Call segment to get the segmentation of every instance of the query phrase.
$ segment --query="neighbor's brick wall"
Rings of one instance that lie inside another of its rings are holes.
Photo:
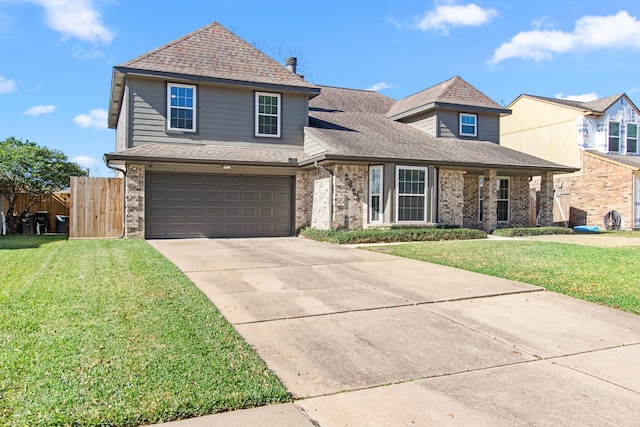
[[[465,197],[464,199],[465,181],[464,172],[460,170],[451,170],[439,169],[438,190],[439,199],[438,204],[438,223],[442,225],[452,225],[463,226]]]
[[[129,165],[127,168],[125,191],[125,236],[133,238],[145,238],[145,166],[141,165]]]
[[[625,167],[585,153],[583,157],[583,176],[568,178],[556,177],[555,186],[570,191],[570,216],[569,221],[571,226],[580,225],[598,226],[604,229],[604,216],[613,209],[619,212],[623,221],[622,228],[627,229],[633,229],[633,172]]]

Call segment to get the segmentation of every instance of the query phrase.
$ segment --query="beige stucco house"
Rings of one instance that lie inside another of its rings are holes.
[[[555,176],[556,221],[570,225],[604,225],[604,217],[611,211],[617,211],[622,219],[622,228],[640,228],[640,162],[638,142],[638,125],[640,121],[640,112],[624,93],[588,102],[583,102],[527,95],[521,95],[508,106],[512,114],[501,117],[501,145],[551,161],[579,168],[576,173]],[[539,185],[534,179],[532,185]]]
[[[295,58],[289,58],[283,66],[219,24],[214,23],[113,68],[108,126],[116,129],[116,150],[105,155],[105,161],[125,179],[125,235],[131,237],[160,238],[208,237],[291,236],[302,226],[348,229],[402,225],[444,225],[480,228],[490,231],[498,227],[525,226],[529,224],[529,180],[537,176],[543,188],[542,216],[545,223],[552,222],[553,174],[576,171],[575,169],[500,146],[500,116],[511,113],[458,76],[397,101],[376,92],[316,85],[297,75]]]

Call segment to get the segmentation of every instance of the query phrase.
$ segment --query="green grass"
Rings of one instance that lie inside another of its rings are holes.
[[[143,240],[82,240],[68,241],[59,237],[41,237],[10,236],[0,239],[0,426],[40,425],[129,426],[160,422],[273,403],[289,401],[289,395],[278,380],[200,291],[174,266]]]
[[[459,268],[545,287],[549,290],[633,313],[640,315],[640,247],[603,248],[569,244],[526,241],[505,241],[483,240],[479,241],[440,242],[417,243],[369,248],[376,251]]]
[[[485,239],[487,236],[484,231],[471,229],[457,228],[431,227],[408,227],[386,228],[377,228],[350,230],[321,230],[309,227],[300,230],[300,235],[310,239],[321,241],[325,241],[336,244],[353,244],[395,242],[428,241],[455,240],[480,239]]]

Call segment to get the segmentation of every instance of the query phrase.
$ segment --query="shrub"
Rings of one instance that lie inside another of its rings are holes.
[[[300,235],[310,239],[338,244],[351,244],[374,243],[425,241],[460,240],[477,239],[482,239],[487,237],[485,231],[460,228],[442,227],[414,227],[404,227],[378,228],[351,230],[320,230],[309,227],[300,230]]]
[[[568,234],[574,234],[573,230],[569,228],[559,227],[536,227],[534,228],[513,228],[497,229],[492,232],[492,235],[507,237],[536,236],[543,235]]]

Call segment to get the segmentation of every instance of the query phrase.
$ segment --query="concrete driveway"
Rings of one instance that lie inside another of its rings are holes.
[[[269,238],[261,239],[221,239],[159,240],[149,241],[191,279],[255,349],[291,392],[295,403],[189,420],[188,425],[310,425],[331,426],[387,425],[638,425],[640,406],[640,317],[556,294],[537,287],[432,264],[297,238]]]

